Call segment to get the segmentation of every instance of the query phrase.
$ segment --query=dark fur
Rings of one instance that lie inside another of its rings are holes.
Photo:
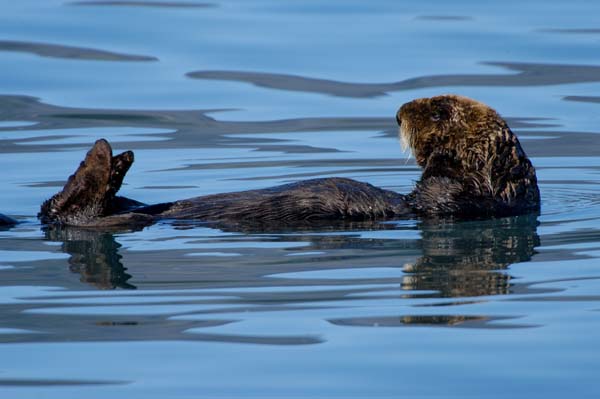
[[[422,177],[411,194],[406,196],[349,179],[341,178],[313,179],[266,189],[204,196],[168,203],[146,206],[135,201],[116,196],[125,175],[133,161],[133,152],[126,152],[113,157],[110,145],[104,140],[97,141],[77,170],[69,179],[64,189],[43,204],[39,216],[43,223],[85,226],[98,226],[143,225],[152,223],[160,218],[179,219],[192,219],[231,225],[250,224],[288,225],[329,220],[372,220],[421,216],[489,217],[520,214],[539,210],[539,193],[534,169],[517,140],[504,121],[495,111],[480,103],[463,97],[449,95],[411,101],[403,106],[397,115],[403,138],[410,145],[418,164],[424,168]]]
[[[385,219],[408,214],[404,196],[391,191],[380,189],[369,184],[343,178],[326,178],[308,180],[266,189],[205,196],[176,202],[161,212],[159,216],[180,219],[200,219],[208,221],[236,221],[242,223],[289,223],[339,219],[354,220],[368,220]]]

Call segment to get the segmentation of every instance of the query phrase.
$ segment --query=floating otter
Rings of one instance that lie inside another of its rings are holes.
[[[326,178],[307,180],[265,189],[204,196],[150,206],[116,195],[134,158],[131,150],[114,156],[107,140],[98,140],[74,174],[69,179],[62,191],[43,203],[39,216],[43,223],[95,227],[146,225],[161,219],[192,219],[231,225],[254,224],[292,225],[331,220],[368,220],[422,217],[443,217],[476,218],[514,215],[539,211],[540,198],[535,171],[516,137],[502,118],[492,109],[478,101],[455,95],[418,99],[403,105],[396,115],[402,142],[409,148],[424,171],[413,192],[405,195],[346,178]]]

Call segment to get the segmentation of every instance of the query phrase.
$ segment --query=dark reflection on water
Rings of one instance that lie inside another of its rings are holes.
[[[158,58],[150,56],[126,54],[96,49],[78,47],[56,44],[34,42],[14,41],[0,40],[0,51],[8,51],[29,53],[44,57],[57,58],[62,58],[78,60],[111,61],[158,61]]]
[[[94,380],[73,380],[63,379],[59,380],[57,379],[53,380],[47,379],[0,379],[0,386],[11,387],[41,387],[64,386],[76,386],[99,385],[118,385],[131,383],[127,381],[116,381]]]
[[[186,73],[189,78],[247,82],[260,87],[291,91],[297,91],[318,93],[344,97],[375,97],[385,95],[390,92],[434,87],[461,86],[542,86],[600,81],[600,66],[557,64],[548,64],[509,62],[484,62],[481,64],[496,67],[501,67],[517,73],[509,74],[474,74],[434,75],[411,78],[399,82],[383,83],[354,83],[323,79],[319,79],[294,75],[241,71],[198,71]]]
[[[273,335],[225,334],[206,332],[199,332],[198,329],[217,327],[236,322],[236,320],[213,320],[209,319],[194,321],[170,320],[172,315],[162,316],[147,316],[143,315],[129,316],[62,315],[44,314],[30,315],[23,317],[10,311],[11,319],[11,324],[27,326],[31,329],[37,328],[36,332],[26,333],[8,333],[0,334],[0,343],[35,342],[109,342],[132,341],[196,341],[270,345],[310,345],[324,342],[318,336],[302,335],[289,335],[285,336]],[[1,320],[8,319],[2,316]],[[190,328],[196,331],[190,332]]]
[[[111,110],[62,107],[44,103],[33,97],[0,95],[0,120],[24,120],[38,123],[26,128],[0,128],[0,130],[39,131],[50,129],[69,129],[67,133],[82,128],[113,127],[139,127],[170,130],[170,132],[153,134],[153,137],[167,139],[159,141],[150,141],[140,140],[131,135],[131,140],[114,143],[114,148],[157,149],[165,151],[177,148],[194,148],[221,147],[234,144],[257,145],[274,142],[273,140],[247,139],[236,137],[224,137],[231,134],[301,132],[322,131],[392,130],[397,133],[397,126],[393,117],[346,117],[300,118],[253,122],[255,121],[242,122],[220,121],[207,114],[218,110]],[[15,138],[0,140],[0,151],[9,153],[30,152],[63,151],[66,149],[87,147],[87,144],[60,143],[64,137],[49,134],[32,139],[22,138]],[[56,144],[36,144],[40,140],[57,140]],[[331,152],[331,148],[324,151]]]
[[[68,3],[69,5],[82,6],[118,6],[141,7],[177,8],[205,8],[216,7],[217,5],[213,3],[186,2],[180,1],[104,1],[77,1]]]
[[[82,137],[82,143],[64,142],[65,137],[71,137],[78,129],[123,127],[132,128],[166,129],[151,136],[160,140],[149,141],[130,135],[128,140],[113,143],[114,149],[156,149],[160,150],[205,148],[248,147],[258,150],[305,154],[316,153],[340,153],[337,149],[285,143],[270,138],[242,137],[256,133],[374,131],[380,131],[391,137],[398,135],[398,128],[393,117],[346,117],[300,118],[265,121],[222,121],[208,115],[217,110],[135,110],[72,108],[46,104],[32,97],[0,95],[0,120],[22,120],[36,122],[34,126],[16,127],[0,127],[0,131],[21,131],[24,137],[8,136],[0,139],[0,153],[46,152],[77,148],[87,148],[94,138]],[[547,130],[558,126],[545,118],[520,117],[507,119],[510,126],[518,131],[520,137],[529,139],[523,144],[529,156],[571,156],[596,155],[597,133]],[[197,164],[193,163],[169,170],[220,169],[254,167],[294,167],[345,168],[344,172],[359,173],[379,167],[387,171],[406,170],[399,157],[371,159],[322,157],[322,159],[255,160],[251,162],[239,161]],[[65,129],[65,135],[47,134],[40,136],[36,134],[49,129]],[[318,176],[320,172],[288,175],[298,178]],[[582,99],[567,96],[568,100],[594,101],[593,97]],[[27,132],[36,133],[35,137],[27,137]],[[103,134],[111,141],[110,131]],[[327,173],[338,173],[335,169]]]
[[[600,97],[596,96],[566,96],[562,98],[567,101],[581,102],[588,103],[600,103]]]
[[[525,328],[536,327],[531,325],[510,324],[502,321],[514,319],[514,317],[499,317],[477,316],[453,315],[414,315],[412,316],[369,317],[363,318],[358,318],[336,319],[328,320],[333,324],[343,326],[378,327],[428,326],[439,327],[483,328],[490,329]],[[492,322],[503,322],[496,324]]]
[[[422,16],[418,16],[414,19],[423,20],[444,21],[456,21],[458,22],[472,20],[473,18],[468,16],[446,15],[424,15]]]
[[[572,28],[570,29],[546,29],[540,30],[540,32],[553,33],[574,34],[600,34],[600,29],[596,28]]]

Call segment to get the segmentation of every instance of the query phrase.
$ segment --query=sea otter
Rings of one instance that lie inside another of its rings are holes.
[[[480,102],[457,95],[443,95],[434,97],[417,99],[403,105],[396,115],[402,142],[410,148],[423,172],[413,191],[405,195],[346,178],[326,178],[307,180],[271,188],[205,196],[149,206],[127,198],[116,196],[124,177],[134,160],[133,153],[129,151],[113,156],[109,143],[102,139],[97,141],[77,170],[69,179],[62,191],[43,203],[39,216],[41,223],[95,227],[103,227],[151,224],[159,219],[189,219],[237,225],[245,223],[287,225],[332,220],[366,220],[438,217],[478,218],[514,215],[539,211],[540,199],[535,170],[515,135],[497,112]]]

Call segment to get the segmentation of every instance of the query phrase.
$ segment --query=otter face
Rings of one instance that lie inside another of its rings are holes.
[[[421,167],[425,167],[430,156],[446,152],[450,154],[460,153],[464,168],[469,169],[476,168],[481,165],[469,165],[469,161],[475,161],[472,156],[467,156],[474,149],[483,150],[489,146],[484,143],[490,141],[490,126],[493,131],[498,129],[504,122],[495,111],[484,104],[465,97],[454,95],[443,95],[434,97],[417,99],[403,105],[397,113],[396,118],[400,127],[400,136],[404,150],[408,147],[412,150],[417,162]]]

